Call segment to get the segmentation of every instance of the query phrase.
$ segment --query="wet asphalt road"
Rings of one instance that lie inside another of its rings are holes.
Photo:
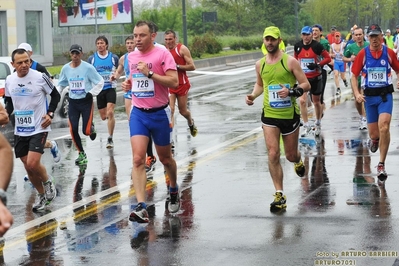
[[[24,179],[25,172],[21,163],[16,159],[13,178],[8,191],[10,209],[16,219],[12,229],[6,234],[2,260],[7,265],[109,265],[116,262],[121,265],[391,265],[398,256],[399,224],[398,182],[397,165],[399,150],[399,119],[397,115],[399,94],[395,92],[394,114],[391,126],[391,143],[386,165],[389,176],[385,188],[376,186],[376,167],[379,153],[370,154],[366,146],[367,132],[358,131],[357,115],[349,88],[345,89],[339,98],[334,95],[333,80],[329,78],[326,93],[326,109],[322,124],[322,140],[316,144],[311,138],[302,140],[301,150],[307,166],[307,174],[303,179],[296,176],[292,165],[282,156],[288,211],[279,215],[270,213],[269,207],[274,191],[268,170],[265,146],[260,126],[261,98],[257,99],[254,106],[245,106],[244,96],[252,90],[255,76],[253,65],[224,71],[224,75],[193,75],[189,104],[199,131],[197,138],[190,137],[185,120],[178,114],[174,135],[175,149],[182,204],[181,211],[173,217],[165,211],[166,189],[162,166],[157,161],[155,171],[150,174],[147,189],[147,200],[152,203],[150,223],[146,226],[129,222],[127,218],[136,202],[130,176],[132,158],[126,117],[123,109],[118,108],[113,150],[107,150],[105,146],[107,137],[106,122],[102,122],[96,113],[97,137],[95,142],[86,137],[84,145],[89,161],[87,169],[81,169],[73,164],[78,154],[72,146],[68,128],[54,128],[49,137],[57,140],[63,156],[61,163],[54,164],[49,150],[44,154],[43,161],[57,184],[58,196],[45,214],[35,214],[30,210],[35,199],[35,190]],[[222,74],[216,68],[207,70]]]

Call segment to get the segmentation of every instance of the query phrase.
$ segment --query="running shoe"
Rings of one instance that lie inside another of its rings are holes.
[[[83,165],[88,163],[87,154],[86,156],[85,152],[79,152],[78,158],[75,160],[75,164],[78,165]]]
[[[148,213],[146,209],[146,208],[143,207],[141,203],[139,203],[134,210],[130,213],[129,220],[133,222],[144,223],[148,223],[149,221]]]
[[[386,173],[384,164],[379,163],[377,166],[377,171],[378,183],[380,184],[384,184],[387,178],[387,173]]]
[[[320,136],[321,132],[321,125],[315,125],[315,129],[314,133],[316,137]]]
[[[274,195],[274,200],[270,205],[270,211],[276,211],[285,210],[287,206],[286,203],[286,196],[282,194],[284,193],[278,192],[277,191]]]
[[[52,181],[49,178],[49,180],[43,183],[43,184],[45,191],[45,197],[47,201],[47,204],[51,203],[51,201],[55,199],[56,195],[56,190],[54,185]]]
[[[170,192],[170,201],[168,205],[168,211],[171,213],[175,213],[179,211],[180,207],[180,198],[179,191],[175,191],[177,192]]]
[[[307,125],[305,125],[304,127],[303,125],[303,130],[301,136],[301,137],[305,137],[310,133],[312,129],[311,130],[311,126]]]
[[[189,126],[191,136],[194,137],[196,136],[198,132],[197,128],[194,123],[194,119],[192,119],[192,125]]]
[[[303,177],[305,174],[305,168],[304,164],[302,160],[301,159],[298,163],[294,163],[294,168],[296,173],[299,177]]]
[[[173,139],[171,142],[171,149],[174,150],[175,149],[175,145]]]
[[[360,119],[359,122],[359,130],[363,130],[367,129],[367,122],[366,117],[365,119],[364,117]]]
[[[343,80],[345,87],[348,87],[348,83],[347,80]]]
[[[369,139],[369,143],[368,143],[370,151],[373,153],[374,153],[378,150],[379,144],[379,139],[375,140],[371,139]]]
[[[340,88],[337,88],[336,93],[336,95],[340,95],[341,93],[341,92]]]
[[[154,156],[147,156],[145,168],[146,169],[146,173],[150,172],[154,170],[154,165],[156,162],[156,157]]]
[[[96,135],[97,137],[95,126],[93,121],[91,127],[90,139],[93,141],[96,139]]]
[[[57,163],[61,160],[61,155],[59,151],[58,146],[56,142],[57,141],[52,140],[51,143],[52,144],[52,148],[50,150],[53,157],[54,162]]]
[[[107,149],[111,149],[115,146],[114,145],[112,137],[108,137],[107,143],[106,146]]]
[[[47,203],[46,196],[43,194],[38,194],[37,200],[36,201],[32,207],[32,211],[35,212],[43,211],[44,210]]]

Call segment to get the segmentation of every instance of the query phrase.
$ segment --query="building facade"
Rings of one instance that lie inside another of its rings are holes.
[[[53,62],[53,51],[52,28],[52,19],[51,0],[0,0],[0,56],[10,56],[13,50],[17,48],[20,43],[25,42],[31,44],[33,51],[33,59],[45,65],[51,65]]]

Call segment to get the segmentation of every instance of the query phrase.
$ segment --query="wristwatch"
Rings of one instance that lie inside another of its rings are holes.
[[[52,120],[54,117],[54,113],[52,112],[48,112],[47,114]]]
[[[154,72],[153,71],[149,71],[148,74],[148,76],[146,77],[151,78],[153,76]]]
[[[7,204],[7,195],[5,191],[3,190],[5,189],[0,189],[0,199],[6,207]]]

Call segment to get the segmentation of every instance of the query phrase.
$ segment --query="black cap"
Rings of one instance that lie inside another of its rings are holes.
[[[316,24],[312,26],[312,28],[316,28],[315,27],[319,29],[321,31],[323,31],[323,29],[321,25],[320,24]]]
[[[369,36],[372,35],[377,35],[382,34],[382,31],[379,25],[377,24],[373,24],[369,26],[367,32],[367,33]]]
[[[334,24],[331,28],[331,30],[336,30],[337,28]]]
[[[73,44],[70,48],[70,50],[68,51],[72,52],[76,51],[77,52],[82,53],[83,50],[81,46],[77,44]]]

